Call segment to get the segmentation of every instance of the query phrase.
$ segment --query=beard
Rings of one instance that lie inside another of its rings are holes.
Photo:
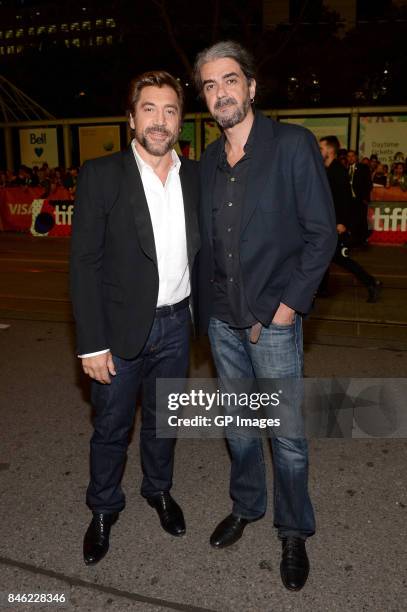
[[[239,106],[238,102],[233,97],[223,98],[217,101],[214,107],[213,116],[222,129],[229,129],[242,122],[247,115],[250,108],[250,99],[248,95]],[[226,106],[230,106],[230,110],[225,114],[218,111]]]
[[[150,154],[154,156],[161,157],[168,153],[173,147],[177,141],[178,137],[178,134],[172,132],[163,126],[157,126],[150,127],[145,129],[144,132],[135,131],[135,137],[138,143]],[[148,138],[148,134],[162,134],[168,137],[160,141],[155,141]]]

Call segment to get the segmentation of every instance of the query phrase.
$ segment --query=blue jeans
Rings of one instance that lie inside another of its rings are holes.
[[[111,383],[105,385],[92,380],[92,403],[95,410],[94,431],[90,445],[90,465],[91,477],[87,492],[87,504],[94,512],[107,513],[121,511],[125,504],[125,495],[120,485],[126,461],[129,436],[134,420],[138,391],[142,390],[142,421],[140,433],[140,450],[143,475],[141,493],[144,497],[148,497],[160,491],[169,491],[172,485],[175,439],[156,438],[156,378],[186,378],[189,361],[190,309],[186,307],[167,316],[155,317],[149,336],[141,353],[135,359],[123,359],[113,354],[116,376],[111,376]]]
[[[236,329],[217,319],[211,318],[209,326],[209,335],[213,356],[221,386],[222,379],[261,378],[298,378],[302,377],[303,357],[302,322],[301,317],[296,315],[293,325],[278,325],[271,323],[269,327],[263,327],[258,344],[252,344],[249,340],[250,329]],[[307,441],[302,438],[291,438],[271,437],[273,457],[274,477],[274,525],[278,530],[279,537],[296,536],[304,539],[316,532],[314,514],[308,491],[308,450]],[[240,436],[226,428],[226,435],[232,459],[230,483],[230,494],[233,501],[233,513],[249,520],[260,518],[266,511],[267,497],[266,478],[262,442],[260,438]]]

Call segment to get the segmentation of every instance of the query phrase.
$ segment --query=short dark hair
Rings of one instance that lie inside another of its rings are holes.
[[[321,137],[319,140],[320,142],[325,141],[329,147],[333,148],[334,150],[335,156],[338,156],[340,149],[340,143],[336,135],[329,135],[329,136]]]
[[[184,91],[180,82],[169,73],[165,71],[149,71],[143,73],[130,81],[126,105],[126,112],[127,116],[133,115],[135,107],[140,97],[142,89],[149,86],[160,87],[167,86],[172,88],[176,93],[180,107],[180,114],[183,115],[184,101]]]
[[[235,41],[227,40],[229,41],[221,41],[205,49],[198,54],[194,65],[193,76],[194,81],[197,91],[201,94],[203,85],[200,73],[202,66],[207,63],[218,59],[229,58],[234,60],[238,63],[248,82],[249,83],[256,78],[255,65],[253,57],[245,48]]]

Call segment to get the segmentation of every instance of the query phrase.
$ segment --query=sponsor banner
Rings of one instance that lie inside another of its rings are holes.
[[[44,191],[37,188],[5,188],[0,190],[0,213],[3,229],[10,231],[29,231],[31,224],[31,205],[33,200]]]
[[[0,189],[0,214],[3,230],[13,231],[30,232],[37,236],[42,235],[57,236],[70,235],[73,209],[73,199],[69,191],[63,188],[59,188],[45,198],[43,188],[15,188]]]
[[[82,164],[89,159],[93,159],[120,151],[120,126],[116,125],[106,125],[104,126],[83,126],[79,127],[79,137],[80,163]]]
[[[369,228],[373,231],[369,239],[369,243],[386,244],[407,244],[407,192],[397,187],[392,187],[388,188],[376,186],[372,190],[368,213]]]
[[[377,155],[381,163],[391,165],[397,152],[407,154],[407,115],[402,115],[398,116],[362,116],[359,120],[359,157],[369,157],[373,154]]]
[[[196,160],[196,150],[195,127],[195,121],[185,121],[183,124],[182,130],[178,141],[175,146],[177,153],[189,159]]]
[[[20,147],[20,154],[21,164],[31,168],[35,166],[42,166],[43,163],[47,163],[50,168],[54,168],[59,165],[57,139],[57,128],[33,128],[31,129],[19,129]]]
[[[70,236],[71,232],[74,204],[72,200],[61,200],[41,199],[33,200],[32,207],[32,215],[30,231],[33,236]]]
[[[349,121],[348,117],[336,117],[296,117],[280,119],[283,122],[302,126],[310,130],[315,136],[317,140],[325,136],[334,135],[339,139],[340,145],[343,149],[348,147]]]

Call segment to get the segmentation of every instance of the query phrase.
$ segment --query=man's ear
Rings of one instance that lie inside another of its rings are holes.
[[[255,79],[251,79],[249,83],[249,89],[250,99],[254,99],[255,98],[256,90],[256,81]]]
[[[133,131],[135,128],[135,126],[134,117],[132,113],[130,113],[128,118],[130,127]]]

